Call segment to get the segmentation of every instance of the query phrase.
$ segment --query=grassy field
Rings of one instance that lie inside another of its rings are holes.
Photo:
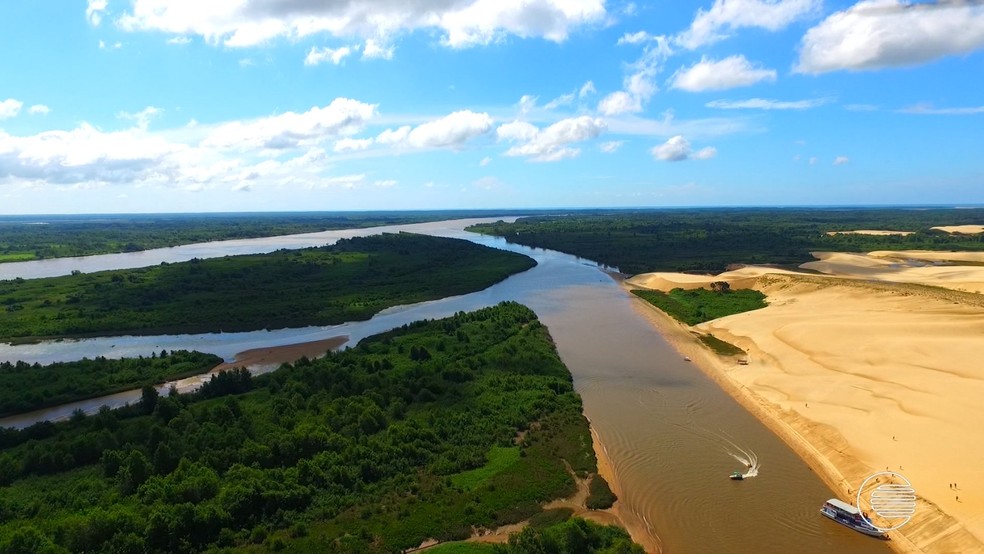
[[[632,292],[678,320],[690,325],[694,325],[722,317],[766,307],[765,295],[761,292],[749,289],[733,290],[722,292],[700,289],[685,290],[677,288],[668,293],[652,290],[633,290]]]
[[[698,337],[699,340],[713,351],[722,356],[739,356],[745,354],[745,351],[734,345],[718,338],[711,334],[705,334]]]
[[[110,271],[42,279],[0,281],[0,340],[124,334],[163,334],[241,331],[337,324],[346,321],[367,319],[384,308],[478,291],[536,264],[526,256],[480,246],[467,241],[408,234],[391,234],[345,240],[326,247],[184,262],[130,270]]]

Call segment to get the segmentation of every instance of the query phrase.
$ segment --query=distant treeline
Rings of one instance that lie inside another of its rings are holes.
[[[0,217],[0,262],[138,251],[193,243],[283,235],[331,230],[414,223],[454,218],[488,216],[492,213],[463,211],[445,212],[426,212],[281,213],[114,215],[88,216],[32,216]]]
[[[250,330],[337,324],[346,321],[367,319],[384,308],[478,291],[537,264],[528,257],[459,240],[401,233],[348,239],[326,247],[193,261],[130,270],[108,271],[41,279],[0,281],[0,340],[93,335],[190,333]]]
[[[46,365],[4,362],[0,363],[0,416],[24,412],[162,383],[168,381],[202,373],[211,369],[224,361],[220,357],[210,354],[180,350],[169,352],[162,350],[159,356],[117,359],[109,359],[102,357]]]
[[[539,513],[541,502],[573,493],[575,487],[566,464],[582,477],[597,470],[591,437],[578,394],[546,331],[530,309],[512,302],[435,321],[420,322],[362,341],[357,347],[255,377],[244,371],[221,373],[197,394],[158,397],[151,388],[137,405],[55,424],[40,423],[21,431],[0,431],[0,552],[46,552],[188,553],[205,551],[398,552],[430,539],[461,540],[480,528],[520,521]],[[622,534],[572,521],[559,531],[530,530],[512,541],[507,552],[550,552],[559,543],[569,552],[592,552],[602,543],[618,549],[603,552],[637,552]]]
[[[923,249],[984,250],[984,235],[954,235],[929,229],[934,226],[984,224],[984,209],[737,209],[698,209],[623,211],[598,214],[522,218],[513,224],[497,223],[474,226],[468,230],[505,237],[509,242],[565,252],[618,268],[624,273],[637,274],[652,271],[723,271],[729,264],[800,264],[811,260],[810,251],[836,251],[857,252],[879,250]],[[878,236],[851,234],[826,235],[831,231],[851,231],[860,229],[915,231],[909,236]]]

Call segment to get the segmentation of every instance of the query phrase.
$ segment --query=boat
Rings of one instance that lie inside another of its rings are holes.
[[[736,471],[733,471],[729,478],[732,480],[742,480],[744,479],[744,475],[740,472]]]
[[[821,514],[839,523],[866,535],[881,538],[885,537],[883,532],[866,521],[861,512],[858,508],[835,498],[826,501],[820,509]]]

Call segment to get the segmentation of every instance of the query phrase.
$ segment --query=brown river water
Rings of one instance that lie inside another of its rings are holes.
[[[145,354],[164,348],[195,348],[216,353],[229,359],[242,350],[349,335],[352,345],[364,337],[417,319],[441,317],[513,299],[531,307],[549,328],[563,360],[571,370],[587,416],[611,462],[620,488],[622,509],[640,521],[648,540],[666,553],[888,553],[886,543],[862,535],[820,516],[819,507],[834,494],[784,443],[698,369],[681,357],[633,307],[629,294],[591,262],[551,251],[508,245],[502,240],[463,233],[465,222],[451,221],[411,226],[414,231],[462,238],[531,255],[540,265],[477,293],[387,310],[368,321],[337,326],[239,333],[145,337],[116,337],[13,346],[0,344],[0,360],[51,361],[101,355],[114,356]],[[127,254],[37,266],[20,265],[21,271],[10,268],[0,278],[26,277],[79,268],[86,271],[160,263],[154,252],[176,262],[175,248],[139,253],[139,260]],[[0,425],[23,426],[40,419],[64,417],[77,408],[92,412],[103,404],[120,405],[130,400],[124,394],[34,413],[27,418],[0,420]],[[256,241],[255,251],[322,243],[335,239],[329,231],[310,239],[269,238]],[[227,251],[220,242],[194,248],[194,257],[209,257],[250,251],[251,247],[238,240]],[[758,474],[739,481],[728,480],[728,475],[754,461]]]

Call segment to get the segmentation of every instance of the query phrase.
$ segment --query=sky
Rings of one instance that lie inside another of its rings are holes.
[[[619,207],[929,204],[984,204],[984,2],[943,0],[937,2],[797,0],[34,0],[0,3],[0,214],[385,210]]]

